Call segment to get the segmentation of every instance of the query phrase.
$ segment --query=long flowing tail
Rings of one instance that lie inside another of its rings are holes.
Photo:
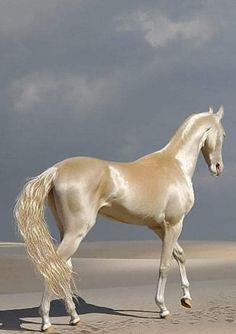
[[[59,257],[54,247],[53,242],[44,219],[44,204],[52,187],[53,181],[57,172],[57,167],[51,167],[40,175],[30,180],[25,186],[17,201],[14,212],[16,223],[21,234],[25,242],[27,251],[30,257],[40,273],[42,274],[52,292],[61,298],[66,298],[72,295],[70,281],[72,272],[66,261]]]

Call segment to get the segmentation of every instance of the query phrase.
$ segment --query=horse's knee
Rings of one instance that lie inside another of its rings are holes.
[[[182,285],[183,290],[184,289],[188,289],[190,286],[190,284],[188,280],[186,280]]]
[[[168,272],[170,269],[170,263],[169,263],[165,265],[161,265],[159,269],[159,272],[162,277],[166,276]]]

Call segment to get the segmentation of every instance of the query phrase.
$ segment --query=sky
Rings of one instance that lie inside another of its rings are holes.
[[[162,148],[170,139],[179,125],[192,113],[204,112],[212,105],[216,111],[222,103],[225,109],[224,126],[227,134],[223,150],[225,170],[220,178],[211,177],[201,156],[193,180],[196,199],[195,206],[185,220],[182,238],[194,240],[236,240],[236,193],[235,127],[236,121],[235,105],[236,87],[236,5],[234,0],[177,0],[173,1],[159,0],[101,0],[97,1],[87,0],[41,0],[0,0],[0,223],[0,241],[20,240],[14,225],[12,210],[17,196],[27,178],[37,175],[56,162],[72,156],[87,155],[109,160],[129,161]],[[89,233],[86,240],[123,240],[156,238],[146,227],[130,226],[99,218],[96,225]],[[53,235],[57,236],[54,220],[49,214],[48,223]]]

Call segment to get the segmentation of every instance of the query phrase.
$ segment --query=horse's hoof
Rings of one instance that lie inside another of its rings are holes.
[[[186,307],[187,308],[191,308],[192,306],[191,299],[186,298],[182,298],[181,301],[182,306]]]
[[[47,324],[42,325],[41,330],[41,332],[45,332],[50,330],[49,329],[51,328],[51,323],[47,323]]]
[[[80,318],[78,317],[72,320],[71,319],[69,323],[71,326],[75,326],[80,322]]]
[[[166,320],[170,320],[172,317],[169,311],[166,311],[160,314],[160,316],[161,318]]]

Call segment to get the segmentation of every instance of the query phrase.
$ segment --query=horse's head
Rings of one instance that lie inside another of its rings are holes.
[[[207,132],[207,135],[201,150],[202,150],[203,155],[206,162],[212,175],[218,176],[223,172],[224,166],[222,156],[222,148],[225,135],[225,132],[223,127],[221,121],[224,115],[224,110],[222,105],[216,114],[214,113],[212,108],[209,108],[209,114],[211,114],[212,120],[212,125]]]

